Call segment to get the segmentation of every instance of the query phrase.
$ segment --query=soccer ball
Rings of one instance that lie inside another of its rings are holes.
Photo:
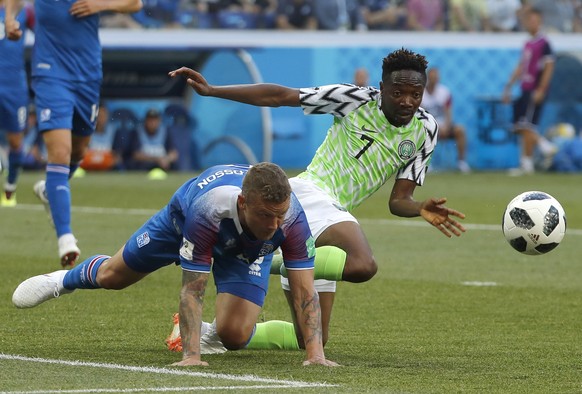
[[[502,227],[503,233],[506,239],[515,250],[528,255],[539,255],[547,253],[557,247],[564,237],[566,230],[566,219],[564,210],[559,202],[549,194],[539,191],[528,191],[517,196],[508,204],[503,216]]]

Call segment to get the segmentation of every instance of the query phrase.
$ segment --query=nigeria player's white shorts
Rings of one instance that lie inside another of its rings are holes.
[[[305,212],[312,235],[316,240],[326,229],[335,224],[348,221],[357,223],[357,219],[341,206],[338,202],[327,193],[312,182],[301,178],[294,177],[289,180],[292,190],[299,200]],[[320,279],[315,281],[315,289],[319,292],[335,292],[336,288],[336,282]],[[281,276],[281,285],[284,290],[290,290],[288,279]]]

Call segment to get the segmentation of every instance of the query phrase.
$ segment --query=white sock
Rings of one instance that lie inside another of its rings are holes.
[[[521,166],[523,170],[528,171],[533,171],[534,169],[534,165],[533,158],[531,157],[530,157],[525,156],[521,157]]]
[[[546,155],[551,154],[555,152],[555,145],[545,138],[546,137],[541,136],[538,139],[538,140],[537,144],[542,154]]]
[[[200,336],[202,336],[206,334],[208,332],[212,325],[212,323],[205,322],[203,321],[201,325],[201,331]]]

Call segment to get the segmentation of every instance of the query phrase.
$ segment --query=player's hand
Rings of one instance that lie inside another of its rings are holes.
[[[212,88],[201,74],[198,72],[186,67],[182,67],[167,74],[173,78],[177,76],[182,76],[188,79],[186,82],[201,96],[209,96]]]
[[[509,104],[511,101],[511,92],[509,87],[506,87],[503,92],[501,99],[502,102],[506,104]]]
[[[317,356],[306,360],[303,362],[303,366],[314,365],[321,365],[325,366],[334,367],[340,366],[339,364],[330,360],[327,360],[325,357]]]
[[[210,366],[207,362],[200,360],[199,356],[191,356],[186,358],[185,358],[178,362],[171,364],[173,366]]]
[[[545,91],[544,91],[540,89],[536,89],[533,94],[533,95],[532,99],[535,104],[538,105],[544,101],[545,95]]]
[[[5,33],[6,37],[10,40],[16,41],[20,39],[22,36],[23,32],[20,28],[20,23],[16,20],[12,18],[6,18],[5,21]]]
[[[70,14],[78,18],[86,17],[98,13],[102,10],[99,4],[101,3],[93,0],[79,0],[74,3],[69,10]]]
[[[421,216],[428,222],[449,238],[453,235],[460,236],[462,232],[466,231],[463,225],[450,216],[455,216],[464,220],[465,214],[455,210],[448,208],[444,206],[447,200],[446,198],[432,198],[423,202],[420,211]]]

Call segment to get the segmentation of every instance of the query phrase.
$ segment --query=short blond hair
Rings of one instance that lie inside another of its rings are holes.
[[[286,173],[277,165],[273,163],[263,162],[251,166],[243,180],[242,189],[242,194],[249,202],[254,196],[258,196],[263,201],[275,203],[283,203],[289,199],[291,192],[291,188]]]

